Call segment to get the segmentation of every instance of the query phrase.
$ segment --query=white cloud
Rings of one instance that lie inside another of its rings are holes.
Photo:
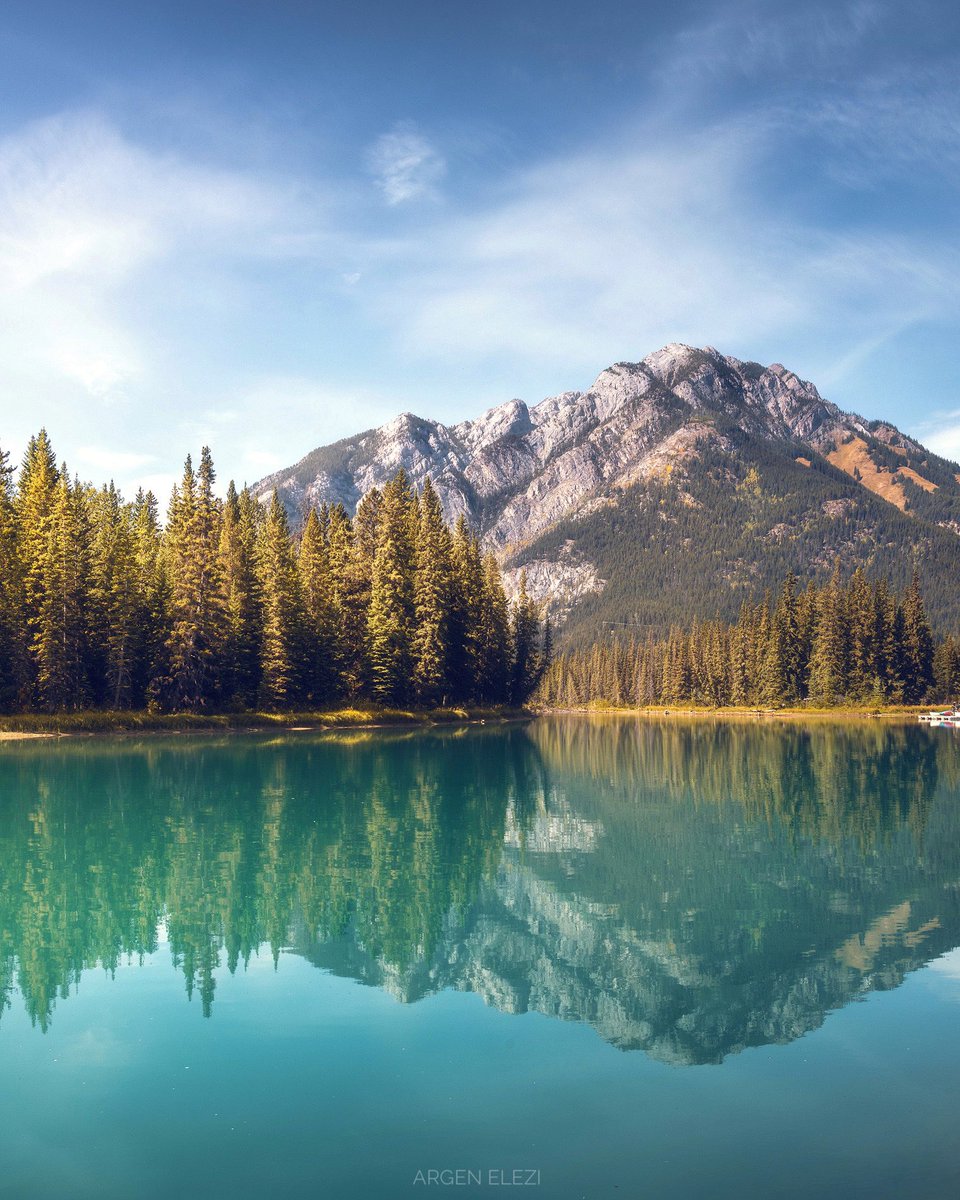
[[[116,451],[102,446],[79,446],[75,455],[78,467],[108,474],[112,476],[134,472],[156,460],[154,455]]]
[[[747,348],[779,339],[822,341],[819,361],[825,366],[881,330],[897,329],[957,303],[960,255],[956,246],[865,230],[839,233],[804,224],[763,199],[754,184],[777,135],[766,122],[740,118],[696,135],[679,136],[645,127],[618,144],[539,166],[515,179],[508,199],[469,219],[438,220],[420,241],[408,244],[394,287],[381,286],[375,299],[403,345],[422,355],[467,358],[519,355],[572,366],[592,360],[597,365],[674,340]]]
[[[943,414],[919,428],[918,434],[924,445],[942,457],[954,462],[960,462],[960,410]]]
[[[380,136],[368,152],[368,164],[387,203],[392,206],[414,200],[435,199],[438,195],[438,186],[446,172],[445,160],[435,147],[424,137],[412,123],[398,123],[390,132]]]
[[[150,153],[128,141],[95,114],[68,114],[34,123],[0,142],[0,360],[21,386],[32,384],[38,393],[69,385],[95,400],[121,399],[150,372],[158,330],[142,317],[151,302],[150,272],[179,257],[189,257],[194,270],[205,261],[222,263],[263,252],[271,226],[289,214],[283,190],[233,173],[191,164],[170,155]],[[135,303],[128,304],[129,291],[136,288]]]

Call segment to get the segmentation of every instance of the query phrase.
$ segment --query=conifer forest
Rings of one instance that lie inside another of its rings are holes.
[[[0,453],[0,712],[148,709],[172,712],[317,709],[358,701],[387,705],[522,705],[535,689],[549,656],[550,631],[523,586],[512,604],[506,597],[496,560],[481,553],[477,539],[462,519],[450,530],[430,482],[415,494],[403,473],[363,498],[352,520],[340,505],[310,510],[294,532],[277,497],[264,504],[231,483],[224,499],[217,498],[212,457],[205,447],[196,469],[189,457],[162,524],[156,498],[142,490],[128,503],[111,484],[98,489],[72,478],[43,431],[31,439],[15,484],[7,453]]]
[[[955,698],[960,686],[960,643],[951,634],[935,646],[916,572],[904,593],[896,596],[884,578],[871,582],[860,567],[845,581],[837,568],[825,585],[799,588],[795,577],[789,574],[775,600],[768,593],[758,604],[743,603],[737,622],[697,621],[688,628],[673,627],[666,639],[614,639],[558,654],[547,670],[537,695],[544,704],[554,707],[574,707],[597,702],[626,707],[679,704],[722,706],[779,707],[806,703],[814,707],[906,705]]]

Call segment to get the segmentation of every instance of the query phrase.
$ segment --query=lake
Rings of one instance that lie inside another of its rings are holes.
[[[68,739],[0,744],[0,1197],[16,1198],[303,1197],[399,1198],[443,1194],[554,1198],[949,1197],[960,1195],[960,738],[952,731],[874,721],[809,723],[556,717],[515,724],[319,735]]]

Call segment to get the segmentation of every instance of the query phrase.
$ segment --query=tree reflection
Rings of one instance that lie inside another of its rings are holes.
[[[387,988],[405,1002],[445,986],[474,990],[504,1010],[532,1009],[591,1022],[607,1040],[677,1062],[717,1061],[741,1046],[794,1038],[867,988],[895,986],[911,969],[960,940],[958,746],[938,731],[876,724],[770,726],[752,723],[557,719],[517,726],[418,733],[365,732],[295,739],[109,741],[5,747],[0,759],[0,1015],[18,990],[34,1023],[46,1030],[55,1006],[85,971],[153,954],[162,928],[187,991],[210,1016],[220,965],[234,972],[256,953],[294,950],[321,966]]]

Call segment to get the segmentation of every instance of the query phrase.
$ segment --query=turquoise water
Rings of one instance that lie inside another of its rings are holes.
[[[0,759],[0,1197],[409,1197],[450,1194],[561,1197],[950,1197],[960,1194],[960,950],[960,740],[950,731],[866,723],[810,726],[556,718],[519,725],[408,733],[4,743]]]

